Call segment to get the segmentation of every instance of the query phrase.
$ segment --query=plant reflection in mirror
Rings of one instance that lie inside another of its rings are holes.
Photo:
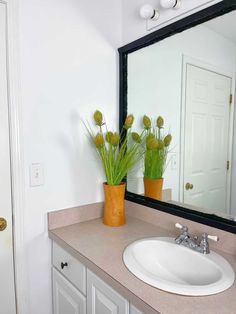
[[[167,156],[169,151],[169,147],[172,140],[171,134],[163,135],[164,124],[164,120],[160,115],[156,120],[156,124],[157,125],[153,126],[150,118],[146,114],[143,118],[143,124],[145,132],[146,143],[146,147],[144,163],[144,178],[155,179],[159,179],[163,178],[163,175],[166,168],[167,162]]]

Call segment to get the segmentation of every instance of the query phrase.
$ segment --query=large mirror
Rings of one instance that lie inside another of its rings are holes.
[[[161,116],[164,120],[163,134],[172,134],[172,140],[168,153],[163,185],[162,202],[179,206],[201,213],[208,213],[233,221],[236,216],[236,119],[235,103],[236,45],[236,11],[232,11],[211,19],[175,34],[158,41],[158,31],[157,34],[157,42],[145,45],[143,39],[139,49],[134,49],[125,55],[125,75],[123,75],[124,99],[122,103],[125,108],[123,112],[134,113],[135,119],[134,129],[141,133],[143,129],[143,116],[147,115],[155,126],[157,117]],[[127,176],[127,191],[135,195],[144,196],[144,162],[141,162],[136,169]]]

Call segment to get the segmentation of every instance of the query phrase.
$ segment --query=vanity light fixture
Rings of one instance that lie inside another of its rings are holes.
[[[147,20],[158,20],[159,16],[160,16],[159,12],[150,5],[148,4],[144,4],[146,5],[141,6],[139,13],[140,13],[140,17]]]
[[[164,9],[169,9],[173,8],[175,9],[179,9],[181,4],[181,0],[160,0],[160,6]]]
[[[141,6],[139,12],[141,18],[148,20],[158,20],[160,15],[159,11],[151,6],[150,4],[145,4]],[[164,9],[179,9],[181,5],[181,0],[159,0],[160,2],[160,7]]]

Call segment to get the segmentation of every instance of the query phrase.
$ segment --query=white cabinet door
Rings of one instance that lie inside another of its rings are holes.
[[[130,314],[145,314],[139,310],[133,305],[131,303],[130,308]]]
[[[87,314],[129,314],[129,302],[120,295],[89,270],[87,270]]]
[[[53,268],[53,302],[54,314],[86,314],[86,299],[71,283],[60,274],[57,270]]]

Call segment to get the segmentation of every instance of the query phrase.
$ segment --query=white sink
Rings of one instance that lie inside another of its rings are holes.
[[[173,238],[163,237],[149,238],[136,241],[129,245],[125,250],[123,254],[123,259],[126,266],[135,276],[154,287],[170,292],[183,295],[199,296],[215,294],[223,291],[229,288],[233,284],[235,277],[234,271],[228,262],[222,257],[215,252],[205,255],[175,243]]]

